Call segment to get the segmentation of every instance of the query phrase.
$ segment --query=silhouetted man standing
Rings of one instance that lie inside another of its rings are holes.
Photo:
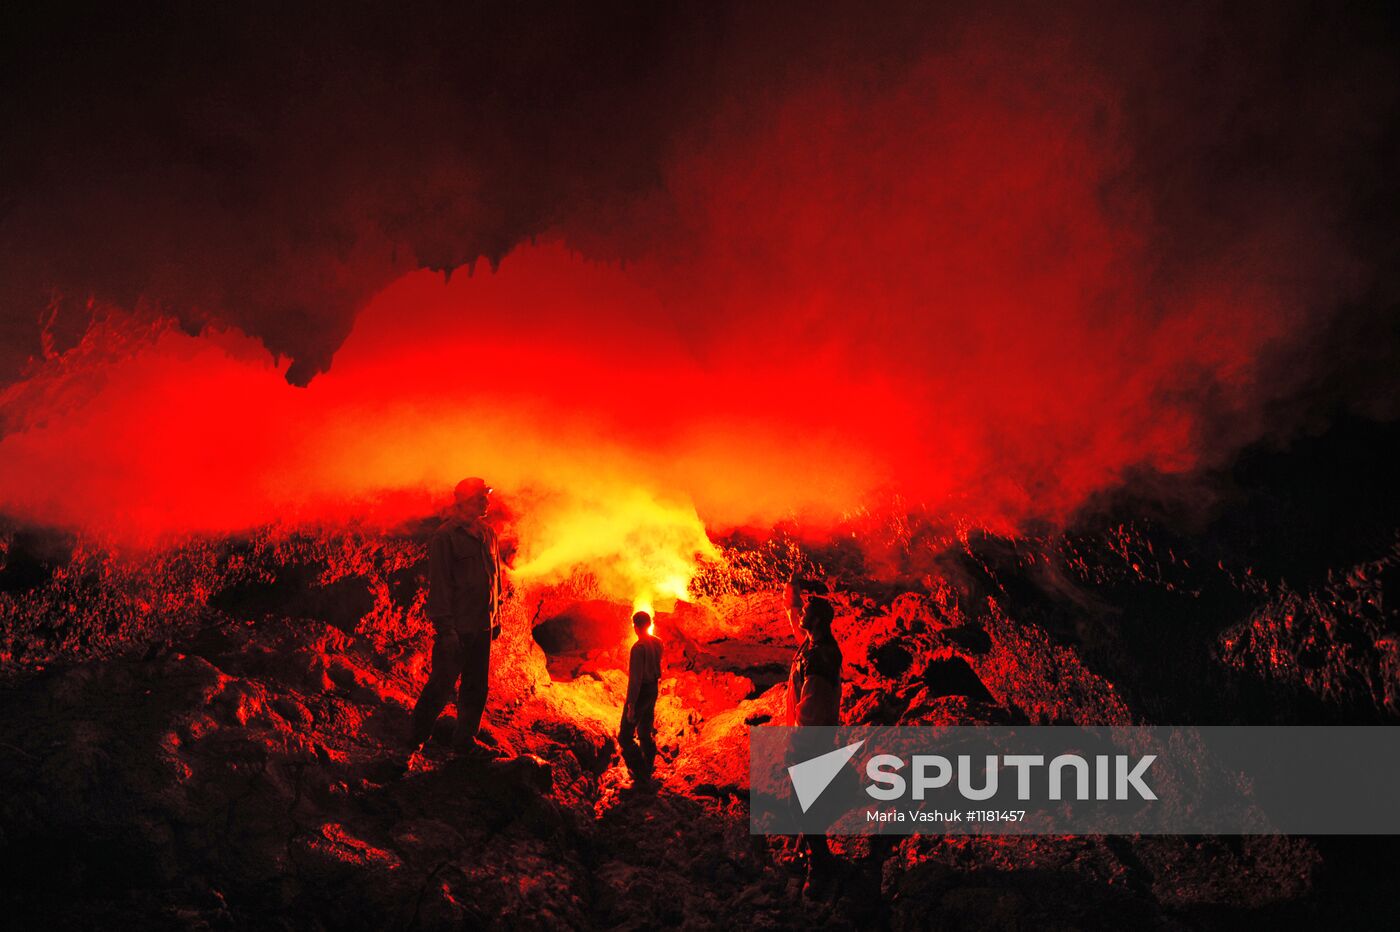
[[[790,727],[840,725],[842,653],[832,631],[834,608],[826,598],[815,595],[804,598],[801,579],[794,573],[785,590],[789,621],[801,643],[791,663],[786,700],[786,724]],[[832,878],[834,859],[825,833],[805,833],[798,836],[798,849],[807,856],[808,876],[803,895],[822,895]],[[794,739],[794,762],[808,759],[831,749],[818,741],[814,745],[800,731]],[[807,813],[808,820],[819,820],[820,807]]]
[[[456,752],[486,752],[476,738],[488,696],[490,643],[501,632],[496,616],[500,598],[501,579],[499,551],[495,533],[485,521],[491,490],[479,477],[461,481],[454,490],[454,504],[445,521],[435,533],[429,547],[429,594],[425,612],[436,629],[429,677],[412,715],[412,745],[415,750],[427,740],[458,679],[457,722],[451,745]]]
[[[648,632],[653,620],[647,612],[638,611],[632,618],[637,639],[630,651],[628,690],[619,732],[619,741],[624,759],[635,781],[645,783],[651,779],[657,751],[654,739],[655,708],[658,696],[663,646],[661,640]]]

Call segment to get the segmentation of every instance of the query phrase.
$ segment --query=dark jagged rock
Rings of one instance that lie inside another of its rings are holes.
[[[926,694],[930,699],[945,696],[961,696],[978,702],[992,702],[992,696],[967,661],[956,655],[931,658],[918,675],[926,687]]]
[[[447,715],[420,755],[401,752],[412,701],[425,678],[429,630],[417,609],[415,544],[358,541],[344,547],[303,540],[253,547],[269,564],[317,565],[314,584],[376,593],[361,617],[313,618],[224,589],[265,573],[245,550],[192,549],[164,564],[180,586],[98,571],[99,557],[81,554],[80,585],[57,578],[6,604],[10,619],[45,618],[71,600],[123,619],[191,611],[198,624],[143,631],[142,651],[122,653],[59,639],[42,671],[25,665],[4,682],[0,721],[0,911],[22,924],[158,928],[638,928],[659,926],[789,928],[1220,926],[1274,916],[1313,897],[1328,873],[1318,845],[1306,839],[1048,838],[940,837],[835,839],[841,874],[827,902],[802,900],[800,862],[791,843],[748,836],[748,730],[784,721],[786,661],[795,646],[778,591],[771,584],[663,616],[696,649],[669,667],[657,706],[659,778],[654,787],[631,786],[613,742],[625,686],[622,644],[598,643],[576,678],[552,680],[531,626],[529,600],[510,600],[494,655],[487,738],[494,755],[454,760],[446,750],[455,722]],[[1142,719],[1127,697],[1075,644],[1017,615],[1003,597],[973,599],[926,573],[916,592],[831,587],[845,664],[847,723],[964,725],[1039,722],[1127,723]],[[1346,669],[1361,642],[1341,635],[1298,655],[1297,677]],[[1285,628],[1263,625],[1242,658],[1256,657],[1259,644],[1292,649]],[[1307,631],[1350,609],[1344,602],[1317,614]],[[1372,593],[1375,588],[1346,582],[1336,593]],[[243,561],[241,570],[217,562],[230,551]],[[625,624],[628,605],[607,609]]]

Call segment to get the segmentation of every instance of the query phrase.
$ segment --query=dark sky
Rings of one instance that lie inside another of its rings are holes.
[[[719,24],[652,5],[454,4],[408,12],[396,4],[103,4],[94,12],[77,12],[60,3],[21,13],[8,7],[4,27],[4,266],[3,371],[9,378],[38,346],[37,319],[55,290],[65,298],[60,333],[82,332],[82,304],[92,295],[128,306],[146,299],[195,326],[213,317],[231,321],[294,360],[289,378],[301,384],[328,366],[355,313],[373,292],[414,267],[452,268],[484,257],[497,260],[521,239],[569,222],[613,233],[605,216],[659,183],[659,163],[672,132],[713,100],[705,77],[714,70]]]

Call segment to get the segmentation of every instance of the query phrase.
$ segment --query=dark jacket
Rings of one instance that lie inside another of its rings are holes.
[[[840,724],[840,707],[842,691],[841,675],[842,655],[838,644],[833,640],[809,640],[797,650],[790,670],[787,701],[787,724],[793,726],[806,726],[817,725],[832,726]]]
[[[635,712],[643,688],[649,686],[654,687],[649,693],[654,701],[661,674],[661,665],[663,650],[663,645],[659,638],[649,634],[642,634],[631,649],[629,659],[629,670],[628,693],[624,709],[626,714]]]
[[[428,618],[436,622],[451,620],[460,628],[466,630],[489,630],[493,625],[500,598],[501,578],[499,550],[495,532],[483,522],[464,522],[456,518],[447,518],[435,533],[429,545],[429,594],[425,610]]]

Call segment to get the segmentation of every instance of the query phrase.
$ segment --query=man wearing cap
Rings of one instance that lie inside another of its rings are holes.
[[[425,611],[435,630],[429,678],[413,711],[411,744],[415,750],[427,740],[458,679],[457,720],[452,743],[455,752],[485,752],[477,737],[488,694],[490,646],[501,630],[496,620],[501,584],[499,549],[495,533],[485,521],[491,488],[480,478],[466,478],[454,489],[454,504],[429,544],[429,594]]]

